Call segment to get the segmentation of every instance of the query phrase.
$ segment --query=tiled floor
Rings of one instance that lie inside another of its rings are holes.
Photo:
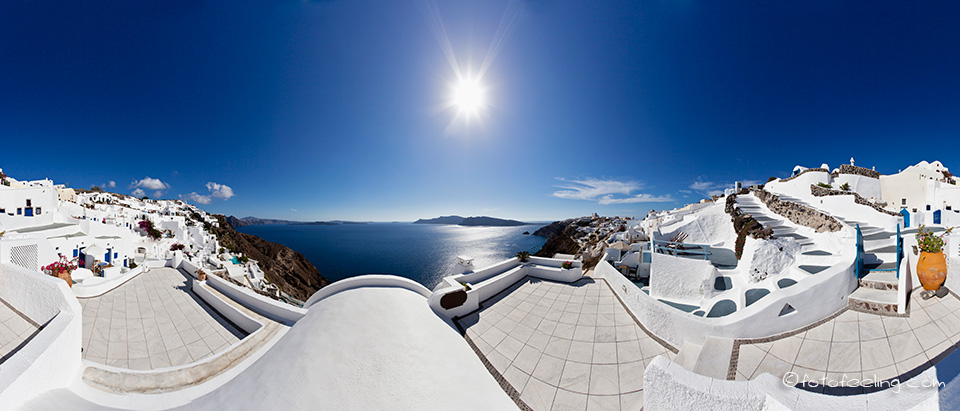
[[[665,354],[672,359],[675,355],[645,333],[629,315],[603,281],[586,278],[571,285],[540,280],[529,277],[482,304],[483,309],[459,321],[467,334],[487,359],[521,395],[521,399],[535,411],[560,410],[639,410],[643,403],[643,371],[655,356]]]
[[[960,301],[953,295],[925,300],[919,297],[919,291],[914,291],[910,305],[909,317],[882,316],[847,310],[834,319],[806,331],[772,342],[740,345],[737,380],[752,379],[765,372],[779,377],[791,372],[796,373],[802,380],[815,381],[825,377],[830,381],[870,379],[876,381],[897,377],[927,367],[941,355],[951,352],[960,339]]]
[[[0,300],[0,363],[4,362],[25,340],[38,330],[36,326],[9,307],[4,301]]]
[[[83,310],[83,355],[85,359],[116,367],[143,370],[183,365],[202,359],[222,350],[239,341],[245,334],[226,321],[189,290],[189,283],[184,275],[177,270],[168,268],[154,268],[100,297],[80,299]]]

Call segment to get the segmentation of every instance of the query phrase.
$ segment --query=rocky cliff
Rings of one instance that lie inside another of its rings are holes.
[[[283,245],[267,241],[253,235],[237,232],[224,215],[215,215],[220,224],[220,228],[214,228],[214,232],[223,246],[242,253],[246,256],[258,262],[268,280],[279,287],[282,291],[297,299],[304,301],[317,291],[331,282],[322,276],[317,268],[313,265],[301,254]]]
[[[553,257],[555,253],[576,254],[580,252],[580,245],[574,237],[577,229],[574,219],[554,222],[535,231],[533,235],[541,236],[547,238],[547,240],[541,249],[533,255],[543,257]]]

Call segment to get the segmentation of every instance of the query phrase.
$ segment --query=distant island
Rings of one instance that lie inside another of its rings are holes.
[[[257,225],[331,225],[354,224],[368,224],[365,222],[341,221],[340,220],[330,221],[317,221],[309,222],[285,220],[273,219],[266,219],[249,216],[248,217],[238,218],[234,216],[230,216],[226,218],[232,227],[241,227]]]
[[[414,224],[442,224],[466,226],[517,226],[528,225],[528,223],[515,220],[503,219],[485,216],[471,217],[463,217],[462,216],[443,216],[431,219],[420,219],[414,222]]]

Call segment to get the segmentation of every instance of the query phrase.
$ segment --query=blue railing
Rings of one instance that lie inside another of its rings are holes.
[[[855,278],[859,279],[865,274],[864,265],[864,249],[863,238],[861,230],[859,224],[857,224],[856,227],[857,238],[856,243],[857,252],[856,256],[855,273]]]

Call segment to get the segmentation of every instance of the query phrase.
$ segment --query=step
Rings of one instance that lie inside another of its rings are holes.
[[[802,255],[815,256],[832,256],[833,254],[824,250],[810,250],[812,251],[807,251],[802,253]]]
[[[895,242],[896,233],[886,232],[877,232],[879,233],[867,234],[863,235],[863,241],[884,240],[889,240]]]
[[[897,273],[888,271],[871,271],[866,275],[859,279],[859,286],[865,288],[871,288],[881,290],[898,290],[899,279],[897,277]]]
[[[693,371],[703,346],[684,341],[680,348],[678,353],[674,360],[674,362],[680,365],[685,369],[689,371]]]
[[[898,295],[898,291],[894,290],[881,290],[865,287],[861,287],[854,291],[848,298],[848,306],[853,310],[883,315],[896,315],[898,307],[897,301]]]
[[[727,380],[734,341],[734,339],[709,336],[700,349],[699,354],[693,367],[695,373],[716,379],[723,380]]]
[[[878,263],[874,262],[875,263],[864,264],[865,268],[871,271],[879,271],[886,272],[891,269],[897,269],[897,264],[895,259],[891,260],[884,260]]]
[[[887,253],[891,253],[895,254],[897,250],[897,248],[896,244],[893,244],[885,247],[866,249],[865,247],[865,252],[873,254]]]

